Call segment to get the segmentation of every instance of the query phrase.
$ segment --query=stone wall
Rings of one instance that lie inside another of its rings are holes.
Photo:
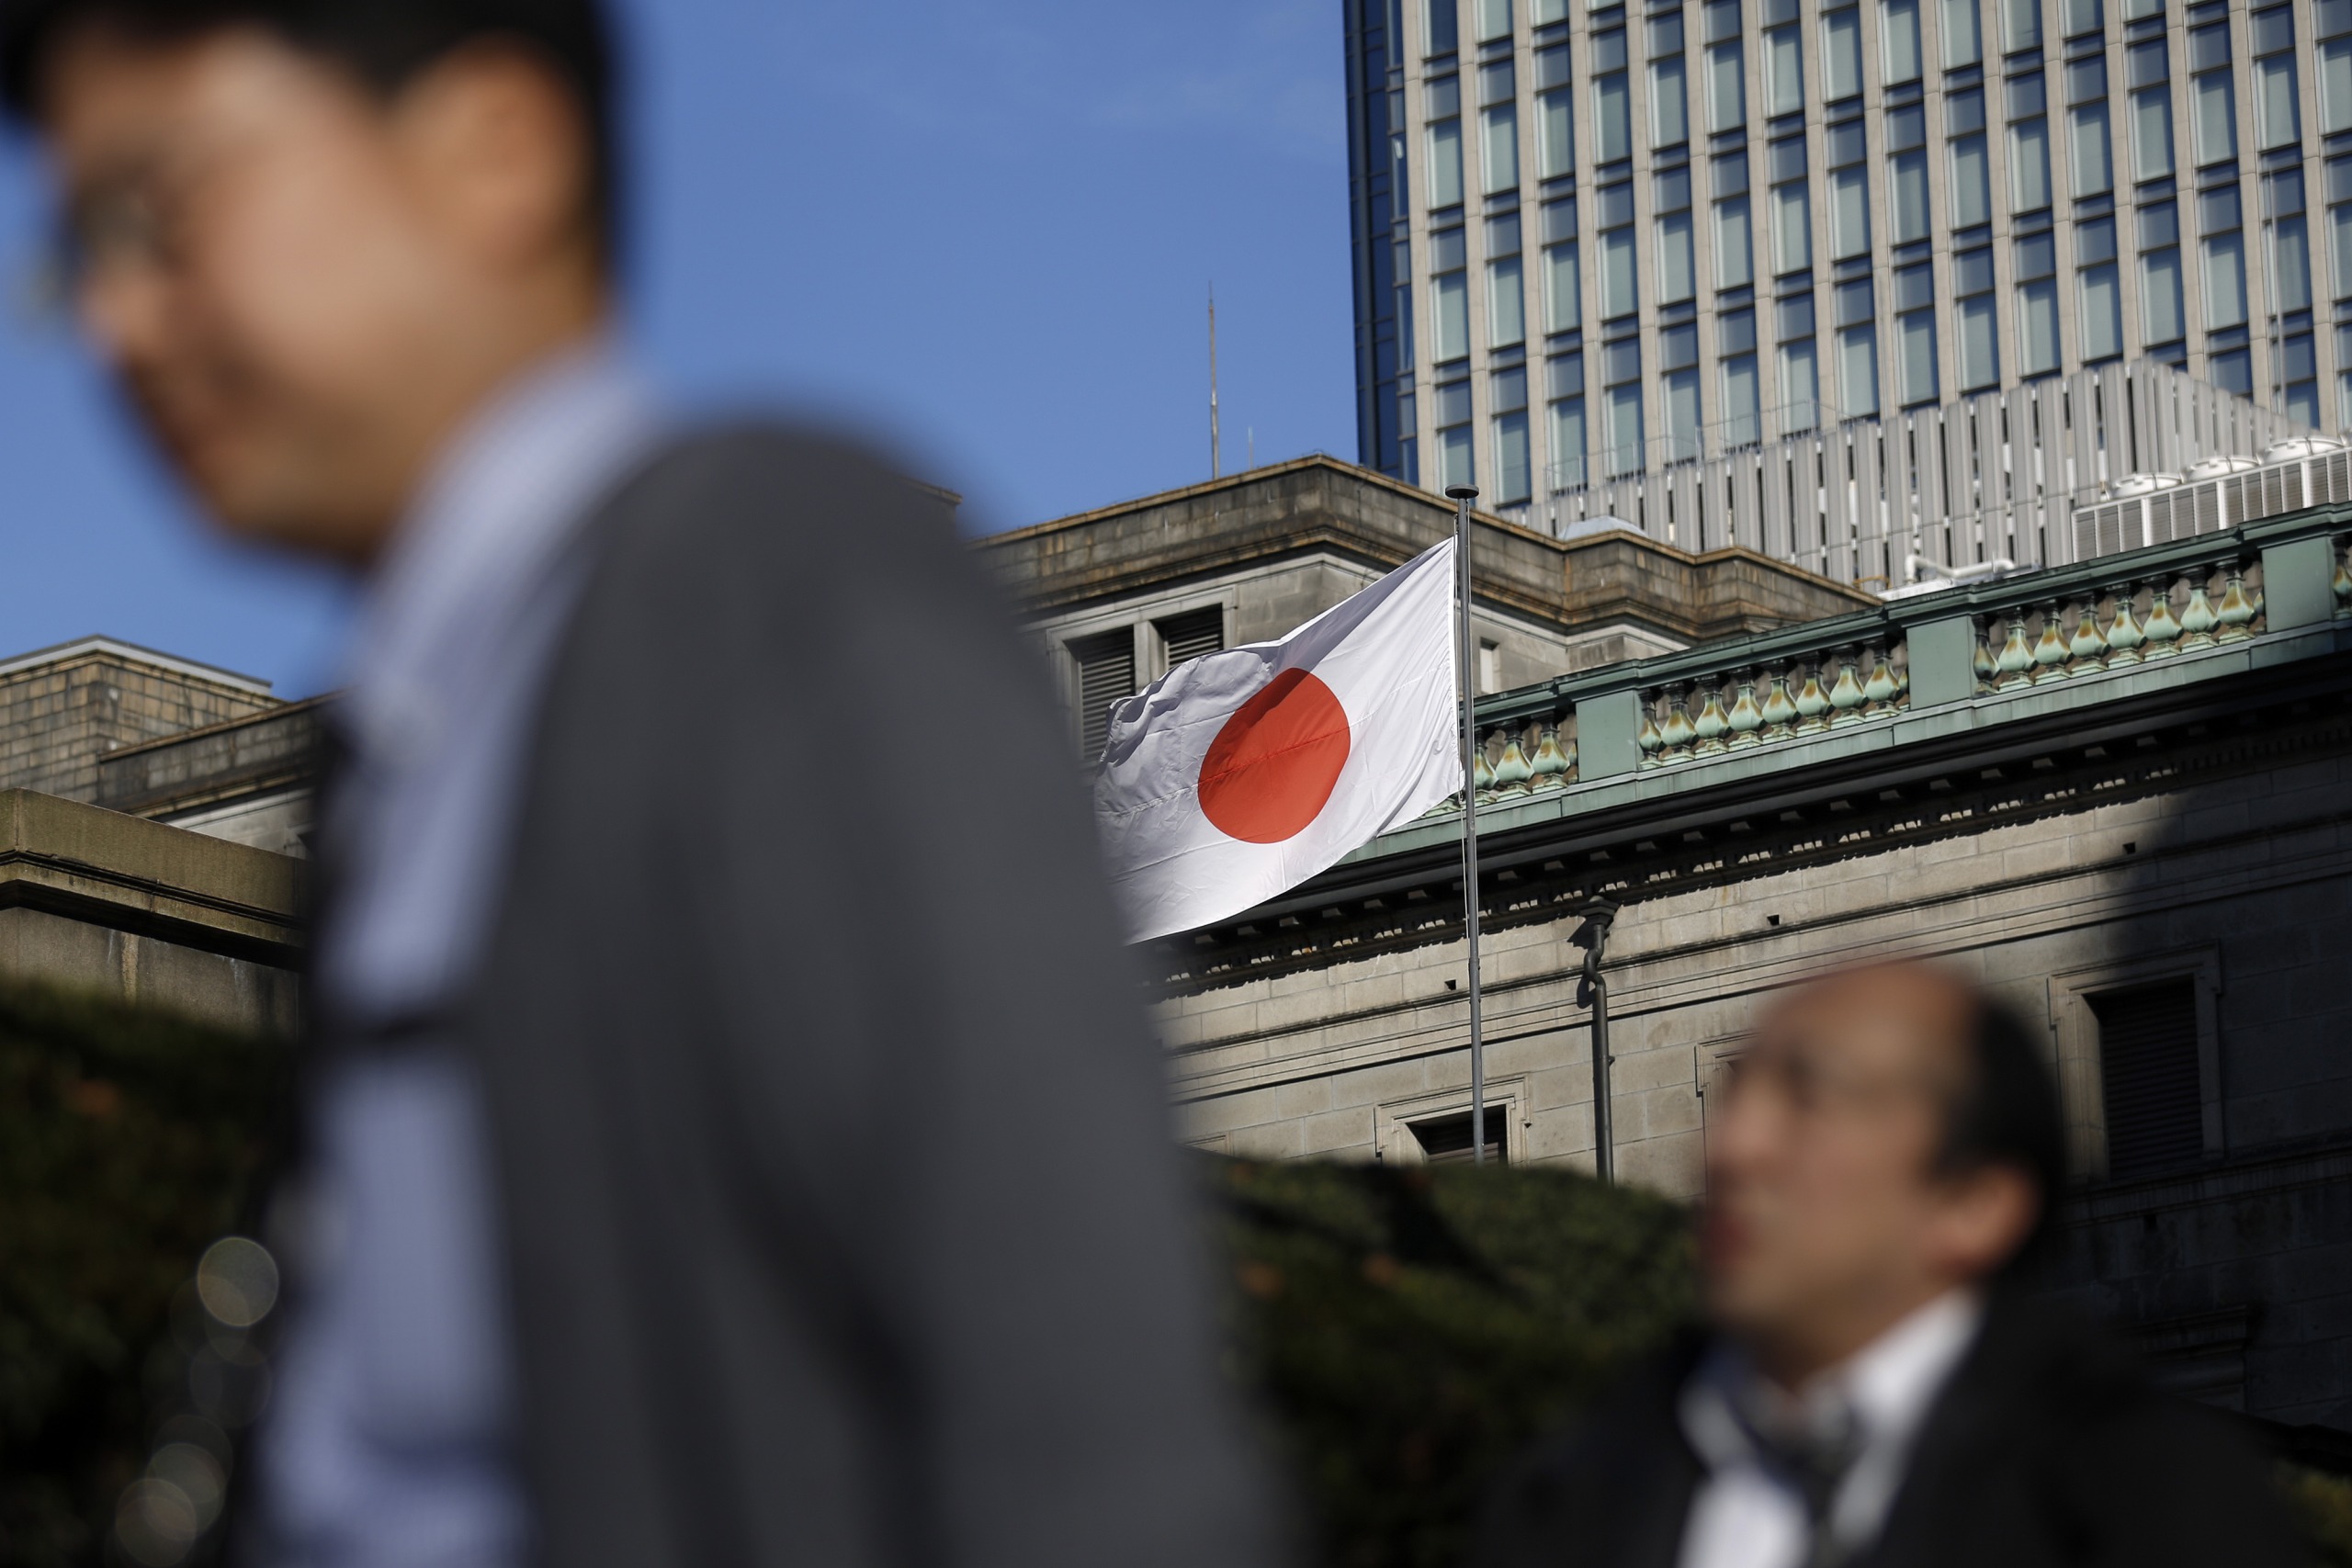
[[[19,790],[0,792],[0,974],[100,993],[228,1027],[290,1033],[300,1019],[299,971],[306,888],[304,863],[288,857],[63,799]]]
[[[81,801],[96,798],[100,761],[115,750],[266,711],[279,705],[266,684],[105,639],[95,638],[0,663],[0,788],[27,788]]]

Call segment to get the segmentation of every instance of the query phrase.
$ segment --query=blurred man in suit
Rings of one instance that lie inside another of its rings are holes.
[[[1702,1256],[1711,1332],[1646,1369],[1572,1431],[1531,1456],[1494,1494],[1475,1562],[1482,1568],[1855,1568],[1859,1566],[2268,1563],[2297,1560],[2258,1465],[2214,1416],[2155,1393],[2137,1370],[2063,1314],[2026,1299],[2013,1278],[2047,1227],[2064,1171],[2057,1095],[2034,1039],[2015,1019],[1964,983],[1929,965],[1897,964],[1847,971],[1799,987],[1773,1005],[1737,1065],[1725,1104],[1710,1127]]]
[[[75,306],[160,450],[229,533],[349,564],[366,586],[322,830],[310,1118],[295,1301],[259,1453],[258,1555],[301,1565],[1181,1564],[1261,1562],[1264,1517],[1225,1400],[1157,1063],[1129,984],[1057,713],[939,502],[867,452],[776,424],[671,430],[613,339],[619,182],[610,45],[594,0],[0,0],[0,84],[55,165]],[[953,739],[851,772],[877,714]]]

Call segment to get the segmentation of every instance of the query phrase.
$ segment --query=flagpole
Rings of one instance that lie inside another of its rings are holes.
[[[1471,502],[1479,492],[1474,485],[1449,486],[1444,492],[1457,502],[1457,618],[1461,677],[1464,783],[1462,824],[1472,1089],[1472,1137],[1474,1164],[1484,1165],[1486,1152],[1482,1016],[1479,955],[1480,931],[1475,786],[1476,739],[1475,706],[1476,694],[1476,646],[1472,621]]]

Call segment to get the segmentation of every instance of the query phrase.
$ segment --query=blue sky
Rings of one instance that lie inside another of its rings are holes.
[[[685,407],[768,403],[881,432],[926,476],[967,494],[967,518],[987,528],[1016,525],[1206,478],[1204,290],[1216,282],[1227,468],[1241,467],[1251,427],[1261,462],[1319,449],[1353,458],[1340,7],[1337,0],[1191,0],[1180,6],[1100,7],[1065,0],[909,0],[888,6],[744,0],[623,0],[620,18],[636,51],[632,322],[642,358]],[[99,631],[275,680],[290,695],[334,683],[350,591],[330,575],[217,544],[150,460],[73,336],[11,306],[0,313],[0,525],[10,589],[0,603],[0,655]],[[44,223],[39,170],[21,143],[0,148],[0,265],[22,276]]]

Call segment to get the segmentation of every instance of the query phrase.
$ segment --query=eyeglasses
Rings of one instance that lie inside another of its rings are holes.
[[[60,311],[84,289],[109,279],[141,274],[173,277],[184,268],[202,204],[221,175],[232,166],[244,143],[233,139],[193,151],[175,149],[128,165],[78,191],[60,213],[29,294],[43,310]]]

